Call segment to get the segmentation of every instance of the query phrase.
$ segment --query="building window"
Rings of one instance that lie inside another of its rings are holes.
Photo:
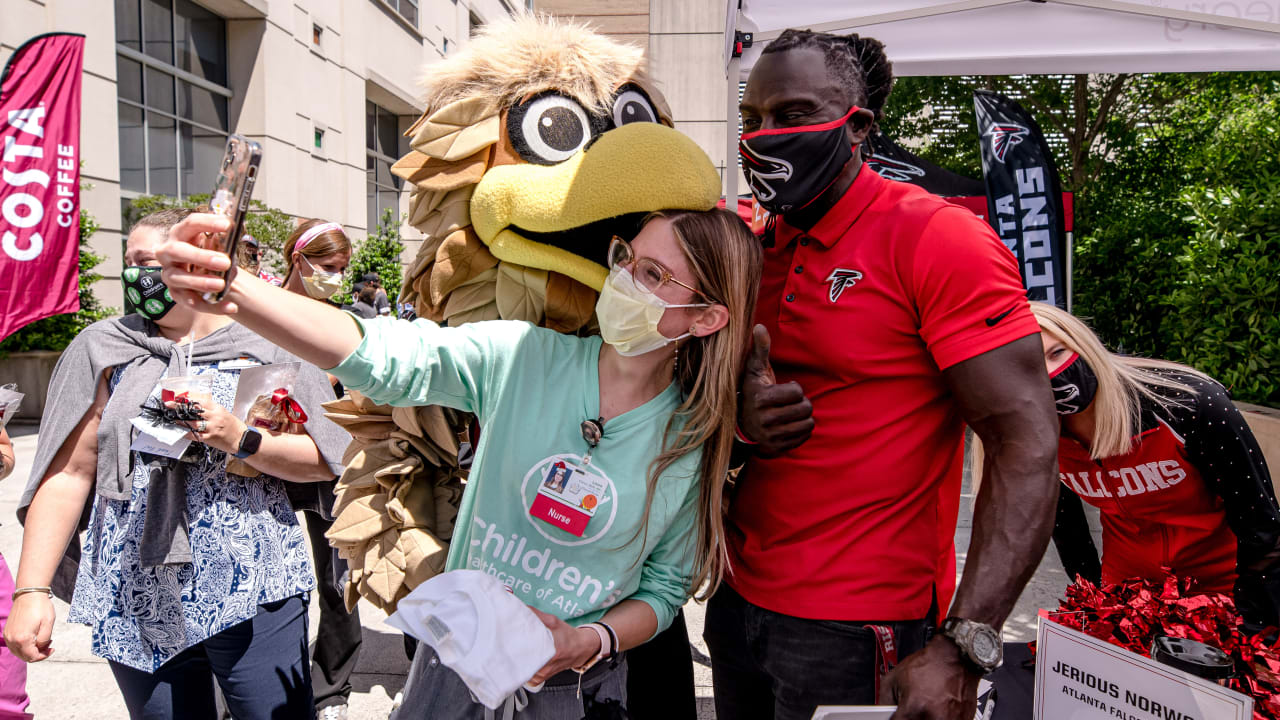
[[[323,30],[319,24],[313,24],[313,44],[317,46],[321,46],[321,41]]]
[[[400,193],[403,181],[391,173],[391,167],[404,152],[403,139],[399,131],[399,118],[389,111],[371,102],[366,102],[367,209],[368,215],[368,232],[374,232],[382,215],[387,209],[392,209],[393,217],[399,214]]]
[[[474,12],[469,12],[469,36],[474,36],[484,24],[482,19]]]
[[[189,0],[116,0],[118,100],[121,188],[130,192],[184,197],[209,192],[216,178],[229,127],[228,107],[226,21]]]
[[[418,23],[418,0],[382,0],[388,5],[397,12],[416,28]]]
[[[323,142],[325,131],[319,128],[314,128],[314,148],[317,150],[323,150]]]

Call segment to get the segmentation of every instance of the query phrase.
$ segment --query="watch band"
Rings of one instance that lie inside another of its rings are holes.
[[[588,660],[586,664],[572,669],[579,673],[585,673],[601,660],[612,657],[616,654],[611,630],[601,623],[590,623],[579,627],[592,629],[598,636],[601,644],[598,653]]]
[[[260,431],[252,427],[247,426],[239,441],[237,450],[233,455],[239,459],[245,459],[258,452],[262,439],[262,435]]]

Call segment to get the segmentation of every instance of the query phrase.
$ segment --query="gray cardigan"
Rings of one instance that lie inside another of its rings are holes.
[[[32,471],[18,506],[18,520],[24,523],[29,506],[60,448],[91,406],[99,380],[108,369],[124,366],[124,374],[107,403],[97,433],[98,446],[96,494],[115,500],[129,500],[132,490],[132,454],[129,449],[135,432],[131,422],[161,377],[187,373],[185,354],[176,344],[162,336],[154,323],[136,314],[94,323],[79,334],[61,355],[51,379]],[[185,471],[152,475],[141,553],[147,565],[190,562],[190,552],[185,509]],[[292,392],[308,416],[305,426],[335,476],[342,474],[342,457],[351,437],[325,417],[321,403],[335,398],[325,373],[304,361]],[[265,364],[299,360],[241,325],[232,323],[195,342],[193,363],[209,363],[249,356]],[[332,483],[285,483],[296,509],[327,513],[332,505]],[[81,551],[77,536],[71,542],[54,578],[54,593],[65,600],[71,596]],[[79,529],[87,527],[92,497],[81,514]]]

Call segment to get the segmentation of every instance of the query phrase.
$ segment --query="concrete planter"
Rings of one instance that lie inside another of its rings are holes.
[[[0,359],[0,385],[16,384],[18,391],[25,395],[18,414],[12,419],[17,422],[38,422],[44,411],[47,389],[55,366],[61,355],[61,351],[31,351],[11,353]]]

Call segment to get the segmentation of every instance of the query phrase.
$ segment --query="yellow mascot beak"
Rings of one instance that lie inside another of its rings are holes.
[[[708,157],[692,140],[677,131],[655,123],[632,123],[604,133],[572,158],[553,166],[526,164],[496,166],[487,171],[476,187],[471,202],[471,217],[476,233],[498,260],[562,273],[599,292],[608,274],[606,254],[613,234],[633,237],[644,215],[659,210],[709,210],[715,206],[720,196],[720,176]]]

